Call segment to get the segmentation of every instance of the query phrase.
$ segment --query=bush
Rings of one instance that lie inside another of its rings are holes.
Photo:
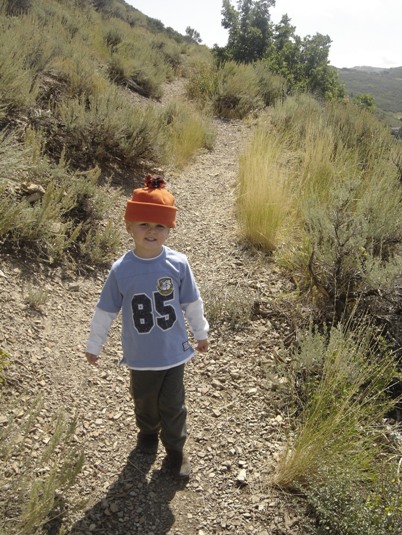
[[[253,64],[258,78],[259,92],[266,106],[272,106],[279,100],[284,99],[287,91],[287,86],[286,81],[283,77],[276,75],[269,71],[268,66],[263,62],[259,61]]]
[[[218,85],[218,73],[217,68],[210,63],[203,61],[198,63],[193,67],[186,86],[186,93],[188,98],[197,102],[202,109],[211,106],[216,94]]]
[[[202,108],[209,107],[214,113],[220,117],[234,119],[242,119],[250,113],[259,111],[265,106],[270,104],[283,95],[283,81],[278,77],[272,76],[268,71],[264,69],[263,64],[251,65],[237,64],[233,62],[227,62],[218,67],[204,61],[194,67],[193,73],[190,75],[187,90],[188,97],[198,102]]]
[[[105,166],[116,160],[124,160],[126,167],[132,166],[139,157],[153,157],[153,140],[157,137],[160,127],[159,117],[150,107],[145,109],[127,104],[127,100],[121,95],[117,89],[110,88],[102,94],[85,98],[65,99],[56,106],[55,115],[60,124],[50,124],[50,138],[48,146],[54,145],[53,150],[60,155],[65,149],[65,158],[72,159],[86,169],[91,164]],[[79,154],[81,162],[76,158]]]
[[[92,242],[96,239],[103,252],[102,263],[108,263],[115,253],[120,233],[115,223],[105,234],[102,220],[116,202],[116,195],[106,186],[101,187],[99,183],[100,173],[96,169],[82,173],[70,174],[62,164],[54,167],[43,157],[38,157],[37,139],[32,132],[25,146],[16,143],[14,137],[3,137],[0,141],[0,154],[4,154],[0,164],[0,241],[3,248],[18,250],[25,255],[31,252],[50,262],[58,262],[75,259],[89,264],[100,261],[99,250],[87,248],[84,256],[80,244],[87,242],[90,234]]]
[[[32,6],[32,0],[7,0],[6,4],[7,14],[11,16],[16,15],[20,15],[29,11]]]
[[[254,302],[250,294],[250,290],[248,287],[234,286],[227,287],[221,292],[216,292],[216,286],[207,284],[202,289],[202,293],[205,305],[206,314],[211,327],[216,328],[221,324],[228,326],[231,330],[236,331],[243,329],[249,324],[252,316]]]
[[[176,100],[171,102],[162,113],[160,119],[163,126],[159,137],[160,149],[160,160],[182,169],[196,153],[198,151],[203,148],[212,149],[214,138],[214,134],[208,121],[196,110],[188,103]]]
[[[119,45],[114,46],[112,53],[107,61],[109,78],[116,83],[125,86],[147,98],[160,98],[162,94],[162,83],[172,78],[175,70],[179,67],[181,60],[178,45],[167,40],[156,41],[151,39],[143,32],[135,32],[127,27],[119,25],[120,33],[124,32],[124,37]],[[110,29],[108,35],[116,33],[117,29]]]
[[[9,357],[8,353],[4,350],[0,349],[0,384],[5,380],[4,371],[7,366],[8,366],[9,362]]]
[[[373,328],[363,322],[350,329],[340,325],[322,333],[312,329],[302,338],[299,348],[292,353],[292,364],[297,390],[294,398],[303,404],[294,429],[277,467],[274,482],[284,488],[291,488],[303,492],[314,508],[314,514],[324,529],[333,534],[355,534],[363,532],[355,529],[369,526],[370,530],[363,533],[375,533],[375,526],[385,526],[401,522],[399,482],[395,475],[398,469],[394,453],[383,439],[385,432],[383,421],[384,416],[395,401],[386,396],[387,388],[395,379],[395,366],[394,357]],[[384,465],[389,468],[391,487],[378,485],[386,476]],[[395,507],[392,520],[386,513],[391,504]],[[306,375],[314,380],[306,383]]]
[[[226,118],[235,118],[242,119],[251,112],[261,110],[264,106],[264,102],[260,93],[259,82],[257,75],[252,65],[238,65],[232,61],[224,64],[218,73],[217,90],[216,94],[214,98],[213,109],[218,116]]]
[[[391,465],[379,465],[378,477],[371,486],[362,485],[356,478],[356,474],[352,472],[346,467],[341,471],[332,472],[325,482],[305,489],[306,496],[311,516],[315,517],[318,528],[316,533],[321,534],[331,533],[331,535],[359,535],[363,533],[369,535],[386,535],[400,533],[402,528],[402,498],[400,488],[399,475],[397,467],[393,462]]]
[[[260,242],[269,250],[276,246],[276,259],[290,270],[299,290],[317,305],[317,311],[335,314],[337,319],[350,312],[358,299],[363,310],[369,303],[373,311],[383,300],[388,300],[390,309],[397,307],[398,269],[402,239],[401,190],[398,165],[397,146],[384,126],[369,113],[353,105],[342,103],[330,103],[324,106],[308,95],[301,95],[277,104],[269,115],[269,120],[262,123],[254,141],[243,157],[249,169],[253,169],[253,161],[264,163],[258,174],[262,179],[259,191],[267,193],[265,216],[256,220],[253,205],[238,212],[243,221],[250,219],[246,232],[255,236],[271,236],[270,240]],[[269,194],[273,181],[279,191],[286,184],[286,201],[276,202],[278,227],[270,219]],[[242,198],[253,197],[253,180],[243,181],[240,176]],[[264,127],[266,131],[261,150],[254,151]],[[277,144],[278,150],[271,150]]]
[[[0,15],[0,120],[13,111],[33,105],[35,101],[38,90],[38,85],[35,79],[35,69],[29,63],[27,59],[28,53],[25,47],[21,47],[22,32],[19,31],[18,21],[13,21],[10,23]],[[24,25],[28,33],[23,37],[29,42],[33,32],[32,26]]]

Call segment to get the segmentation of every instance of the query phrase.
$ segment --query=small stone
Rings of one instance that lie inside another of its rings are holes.
[[[119,510],[119,505],[115,502],[113,502],[110,506],[110,511],[113,513],[117,513]]]
[[[80,285],[77,283],[71,283],[70,285],[69,283],[68,289],[73,292],[78,292],[80,289]]]
[[[236,482],[238,486],[242,486],[247,484],[247,473],[245,469],[241,469],[243,470],[240,470],[236,478]]]

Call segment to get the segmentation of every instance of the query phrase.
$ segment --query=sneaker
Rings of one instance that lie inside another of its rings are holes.
[[[167,462],[168,466],[173,474],[177,477],[181,479],[189,479],[191,472],[191,466],[189,458],[185,452],[176,450],[166,449],[167,455]]]
[[[158,434],[156,433],[151,434],[147,434],[139,432],[137,436],[137,441],[136,450],[141,453],[148,454],[156,454],[158,449]]]

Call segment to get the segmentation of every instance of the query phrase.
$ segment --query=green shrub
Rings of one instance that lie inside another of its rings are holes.
[[[47,291],[41,288],[38,288],[34,286],[29,286],[26,293],[25,300],[27,306],[34,310],[41,311],[43,306],[48,301],[49,295]]]
[[[29,11],[32,6],[32,0],[7,0],[6,3],[7,14],[11,16],[16,15],[20,15]]]
[[[254,65],[258,79],[259,91],[265,105],[270,106],[274,105],[279,100],[284,99],[287,91],[286,80],[281,76],[273,74],[268,68],[264,62],[258,61]]]
[[[133,29],[131,35],[126,32],[124,41],[115,48],[108,61],[108,72],[110,79],[119,84],[126,86],[130,89],[146,97],[153,98],[160,98],[162,95],[162,83],[173,77],[174,68],[178,66],[180,62],[180,55],[176,45],[169,45],[162,40],[158,43],[149,39],[146,34],[142,33],[133,34]]]
[[[157,51],[158,57],[162,56],[164,63],[171,66],[174,72],[178,72],[182,62],[181,55],[181,50],[179,45],[174,41],[170,39],[163,36],[158,37],[160,38],[154,38],[151,44],[152,48]]]
[[[217,68],[210,63],[203,61],[197,64],[190,70],[192,71],[189,77],[186,87],[186,93],[188,98],[198,103],[202,109],[207,106],[210,106],[214,99],[217,91],[218,83],[218,73]]]
[[[388,465],[378,465],[378,478],[370,485],[362,485],[356,478],[356,474],[346,467],[341,471],[330,471],[325,482],[305,489],[306,497],[309,505],[310,513],[316,520],[318,527],[316,534],[347,535],[386,535],[400,533],[402,528],[402,498],[398,470],[396,463],[392,462]]]
[[[106,46],[107,45],[109,49],[110,48],[112,52],[116,50],[117,46],[123,41],[123,37],[121,33],[116,29],[110,29],[106,32],[105,37]]]
[[[262,63],[251,65],[237,64],[233,62],[227,62],[218,67],[206,61],[202,61],[194,66],[187,85],[187,94],[189,98],[199,103],[203,108],[208,107],[218,116],[226,118],[243,118],[250,113],[260,111],[264,106],[272,104],[279,98],[283,96],[284,84],[280,77],[271,75],[264,67]]]
[[[53,60],[49,66],[48,71],[58,82],[59,94],[57,99],[60,103],[63,99],[80,98],[92,98],[110,91],[110,85],[104,76],[95,70],[93,64],[79,55],[71,55],[67,57],[59,57]]]
[[[21,46],[21,41],[29,43],[35,32],[35,28],[30,24],[24,24],[21,29],[18,23],[18,19],[9,22],[6,18],[0,16],[0,121],[7,114],[14,110],[27,107],[34,104],[38,90],[38,86],[35,76],[35,70],[30,64],[28,57],[31,51]],[[24,28],[28,33],[23,35]]]
[[[207,317],[211,327],[215,328],[222,324],[227,326],[234,331],[243,329],[249,324],[252,314],[254,302],[250,295],[249,288],[238,286],[240,285],[227,287],[222,291],[217,293],[215,285],[206,284],[202,289],[203,298]]]
[[[54,138],[49,140],[49,145],[54,142],[56,153],[61,154],[64,147],[67,160],[74,159],[77,163],[77,154],[80,155],[81,165],[86,168],[90,165],[106,165],[110,162],[117,160],[124,160],[126,166],[132,166],[139,157],[152,157],[152,143],[158,134],[160,127],[158,114],[150,107],[145,109],[127,104],[127,100],[121,95],[117,89],[111,88],[102,94],[85,98],[65,99],[58,104],[55,110],[55,115],[61,124],[53,134]],[[51,123],[50,127],[55,128]]]

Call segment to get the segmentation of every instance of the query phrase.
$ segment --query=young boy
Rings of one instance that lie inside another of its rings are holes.
[[[122,339],[123,357],[121,363],[130,368],[130,390],[134,401],[136,420],[139,431],[137,438],[137,450],[146,453],[157,453],[159,434],[167,454],[166,460],[174,473],[181,478],[189,478],[191,467],[184,446],[187,437],[185,396],[183,380],[185,363],[193,356],[194,350],[188,342],[185,318],[197,342],[196,350],[203,353],[208,350],[208,323],[204,316],[202,300],[186,256],[164,246],[171,228],[176,226],[176,209],[173,195],[165,189],[164,178],[147,175],[144,187],[133,190],[132,200],[128,200],[125,215],[126,228],[134,241],[134,250],[126,253],[114,263],[102,290],[91,324],[91,329],[86,349],[86,358],[91,365],[99,366],[99,354],[106,340],[112,322],[122,309]]]

